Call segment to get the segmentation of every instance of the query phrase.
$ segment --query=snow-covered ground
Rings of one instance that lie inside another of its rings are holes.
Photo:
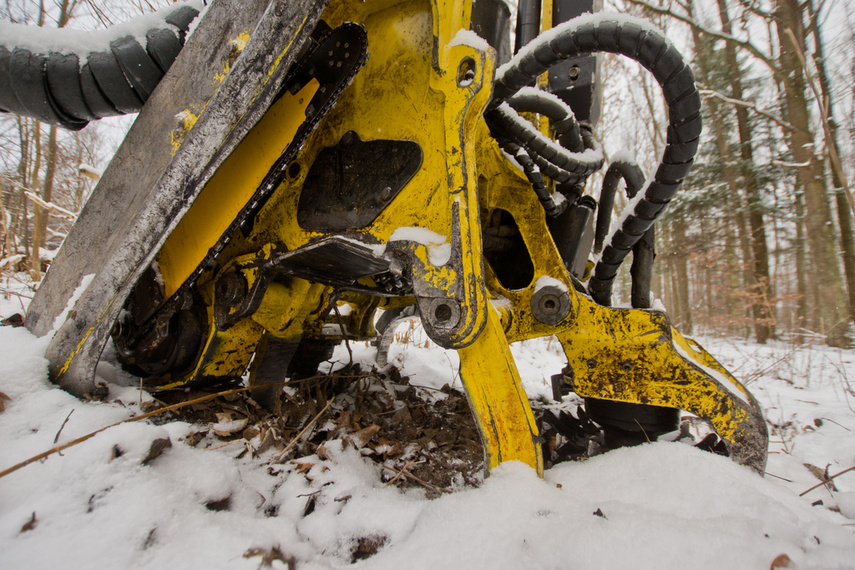
[[[812,471],[834,474],[855,465],[855,352],[775,343],[766,346],[709,338],[700,341],[753,390],[764,406],[773,436],[765,479],[727,459],[678,443],[654,443],[555,466],[541,480],[523,464],[504,464],[477,488],[465,487],[431,500],[418,488],[405,491],[382,483],[378,466],[354,449],[327,444],[328,458],[306,457],[298,464],[269,465],[273,450],[252,459],[239,445],[211,449],[184,441],[194,428],[189,423],[125,423],[106,430],[80,444],[0,478],[0,568],[257,568],[264,564],[303,569],[349,567],[356,548],[372,541],[379,552],[352,565],[363,568],[630,568],[757,569],[784,568],[855,568],[855,470],[834,480],[836,491],[821,487],[800,498],[799,494],[820,481]],[[0,391],[8,397],[0,414],[0,470],[93,431],[140,413],[139,401],[149,398],[134,388],[111,384],[107,402],[83,402],[49,384],[43,354],[47,340],[34,338],[23,328],[1,327],[0,332]],[[437,387],[455,382],[456,356],[427,344],[417,327],[408,343],[393,345],[389,358],[415,384]],[[513,347],[529,396],[536,398],[550,395],[548,378],[563,365],[558,343],[544,339]],[[144,463],[154,440],[169,438],[173,445],[155,459]],[[5,317],[22,308],[16,297],[0,301],[0,314]],[[356,344],[354,358],[370,363],[374,350]],[[123,376],[105,367],[100,374],[108,380]],[[211,505],[228,497],[228,509],[211,510]],[[314,510],[306,515],[307,497],[314,498]]]

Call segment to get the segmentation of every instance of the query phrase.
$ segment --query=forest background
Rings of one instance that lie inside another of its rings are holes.
[[[840,347],[852,344],[855,315],[855,248],[852,188],[855,156],[855,9],[843,0],[613,0],[604,9],[636,14],[656,24],[690,58],[704,102],[704,132],[694,169],[656,229],[653,296],[662,300],[677,327],[686,333],[719,334],[764,342],[774,338],[798,342],[819,340]],[[75,132],[0,113],[0,295],[26,295],[10,282],[23,279],[37,284],[134,117],[108,118]],[[631,154],[643,168],[655,165],[665,145],[666,110],[653,76],[623,57],[604,55],[599,69],[604,88],[604,109],[597,130],[609,156]],[[171,4],[165,0],[6,0],[0,7],[0,19],[35,26],[89,30],[107,27]],[[630,279],[627,271],[616,282],[616,300],[629,299]],[[586,191],[597,198],[602,178],[594,176]],[[627,201],[617,199],[615,217]]]

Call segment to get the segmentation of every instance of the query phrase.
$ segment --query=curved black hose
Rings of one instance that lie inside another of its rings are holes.
[[[120,31],[134,27],[123,24],[106,50],[90,51],[72,48],[74,41],[71,35],[80,33],[61,29],[52,31],[59,42],[67,41],[68,48],[36,50],[16,45],[0,45],[0,111],[31,117],[43,122],[75,130],[83,128],[89,121],[111,116],[138,112],[174,61],[183,46],[190,24],[200,12],[193,4],[182,4],[164,13],[158,22],[154,22],[145,35],[145,47],[135,37]],[[150,20],[152,15],[141,17]]]
[[[511,97],[507,101],[512,108],[519,113],[537,113],[550,118],[550,124],[561,146],[573,152],[581,152],[585,150],[579,125],[571,108],[563,101],[553,94],[530,87],[524,87]]]
[[[514,157],[523,169],[537,196],[544,208],[547,214],[552,217],[560,215],[566,208],[567,202],[563,200],[557,203],[547,187],[538,167],[534,163],[528,153],[521,147],[512,141],[502,139],[498,139],[498,143],[503,149]]]
[[[636,61],[653,73],[663,90],[664,97],[669,109],[669,122],[666,147],[653,179],[645,188],[643,194],[634,204],[632,210],[605,246],[592,278],[602,282],[613,279],[620,265],[633,247],[653,224],[676,193],[691,167],[698,145],[702,124],[700,112],[700,98],[692,72],[677,49],[664,37],[641,20],[626,16],[605,17],[601,14],[581,16],[565,23],[533,41],[497,71],[493,96],[489,108],[495,109],[555,64],[572,57],[599,52],[622,54]]]
[[[643,172],[636,163],[626,160],[617,160],[610,165],[605,174],[599,202],[599,209],[596,224],[593,253],[598,255],[602,250],[604,241],[609,231],[615,195],[620,180],[625,180],[627,197],[631,200],[636,196],[643,186],[645,181]],[[631,271],[633,278],[632,300],[643,299],[644,295],[641,291],[647,282],[647,301],[649,305],[649,276],[653,257],[652,252],[653,226],[633,248],[633,265]],[[589,292],[596,302],[604,306],[610,306],[612,289],[614,279],[602,280],[592,276],[589,285]]]
[[[652,268],[655,257],[655,226],[651,226],[638,242],[633,247],[633,259],[630,271],[632,281],[631,290],[631,307],[641,309],[651,309],[651,301],[650,297],[652,277]]]
[[[485,118],[494,136],[503,137],[516,143],[526,151],[545,175],[563,184],[576,184],[584,181],[589,176],[601,168],[603,161],[603,156],[599,145],[590,132],[580,129],[580,137],[587,152],[576,153],[568,150],[545,136],[515,111],[509,104],[503,104],[485,114]],[[568,106],[567,111],[572,115]]]
[[[623,179],[626,184],[626,191],[628,198],[632,199],[642,187],[645,181],[643,172],[636,163],[622,160],[617,160],[611,163],[605,174],[599,200],[598,213],[596,224],[593,254],[599,254],[602,250],[604,241],[609,231],[611,222],[611,216],[618,184]]]

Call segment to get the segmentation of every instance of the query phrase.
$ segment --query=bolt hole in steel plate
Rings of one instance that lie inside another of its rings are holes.
[[[457,85],[460,87],[467,87],[475,81],[477,66],[475,60],[470,57],[465,57],[458,66]]]
[[[441,298],[435,298],[430,300],[427,312],[429,324],[437,329],[451,329],[459,323],[460,319],[460,309],[457,303],[453,300]]]

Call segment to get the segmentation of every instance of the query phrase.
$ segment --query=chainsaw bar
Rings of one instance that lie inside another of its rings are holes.
[[[327,0],[255,1],[236,3],[223,0],[212,4],[193,35],[138,118],[80,216],[36,294],[27,315],[26,326],[36,335],[54,334],[46,354],[52,379],[70,392],[81,396],[93,388],[94,370],[109,335],[135,283],[148,268],[172,231],[210,178],[265,113],[280,92],[294,65],[303,58]],[[251,30],[251,37],[235,60],[232,38]],[[192,126],[177,133],[175,120],[195,114]]]
[[[175,293],[158,308],[153,310],[143,323],[138,323],[132,335],[115,340],[125,346],[131,346],[170,319],[181,307],[190,289],[205,269],[213,266],[217,258],[235,233],[255,216],[275,189],[284,179],[286,170],[319,122],[333,107],[338,97],[367,59],[367,35],[359,24],[346,23],[333,30],[318,31],[313,39],[313,46],[290,71],[275,102],[286,92],[295,93],[311,80],[318,80],[321,86],[309,105],[306,118],[286,150],[274,164],[257,190],[245,206],[235,217],[228,228],[211,248],[192,274],[184,282]],[[318,28],[325,27],[324,23],[320,21]]]

